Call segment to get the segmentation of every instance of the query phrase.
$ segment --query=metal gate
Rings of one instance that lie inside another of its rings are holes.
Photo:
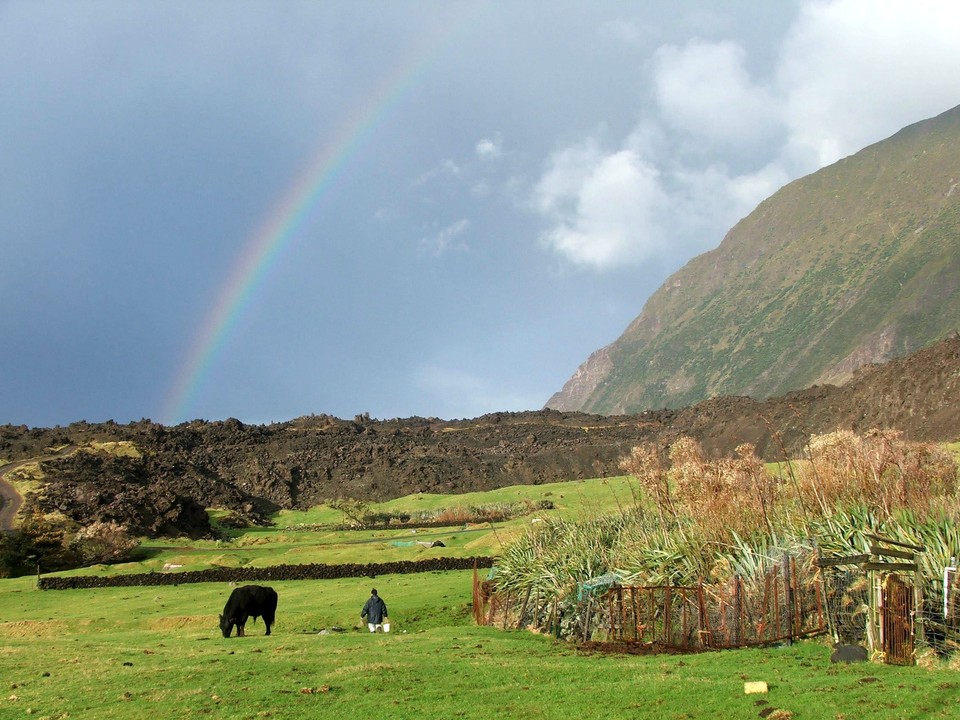
[[[890,573],[884,580],[881,591],[880,616],[881,644],[885,662],[894,665],[911,665],[915,663],[914,652],[914,587],[904,582],[897,573]]]

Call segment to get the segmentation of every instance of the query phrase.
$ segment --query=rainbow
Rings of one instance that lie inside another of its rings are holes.
[[[467,5],[432,34],[428,35],[375,84],[374,91],[341,122],[338,130],[332,137],[322,139],[308,163],[304,166],[281,199],[243,246],[228,277],[192,341],[164,403],[161,422],[168,425],[183,421],[210,372],[218,353],[256,294],[258,287],[285,247],[303,226],[319,200],[347,165],[350,159],[384,120],[402,97],[421,80],[469,25],[477,12],[466,12]]]

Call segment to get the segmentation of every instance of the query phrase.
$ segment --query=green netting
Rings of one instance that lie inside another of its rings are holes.
[[[623,575],[616,572],[611,572],[588,580],[578,584],[577,598],[579,602],[587,596],[605,591],[614,585],[622,583]]]

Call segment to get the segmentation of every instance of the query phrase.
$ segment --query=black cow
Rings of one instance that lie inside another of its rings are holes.
[[[245,635],[244,627],[248,617],[256,618],[262,615],[266,628],[266,635],[271,635],[271,626],[274,622],[278,598],[277,593],[270,587],[251,585],[234,588],[223,610],[223,614],[219,616],[219,625],[224,637],[229,638],[235,624],[238,638]]]

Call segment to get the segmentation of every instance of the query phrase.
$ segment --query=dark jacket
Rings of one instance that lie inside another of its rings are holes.
[[[367,623],[378,624],[382,623],[383,619],[388,616],[387,608],[383,600],[378,596],[371,596],[365,603],[361,612],[361,618],[367,618]]]

